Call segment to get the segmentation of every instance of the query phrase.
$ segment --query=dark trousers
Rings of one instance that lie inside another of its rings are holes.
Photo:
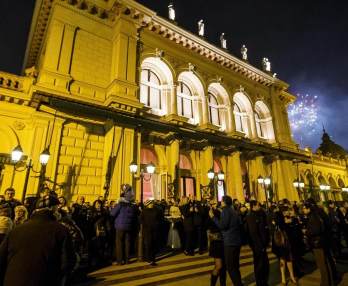
[[[156,245],[158,242],[157,237],[159,236],[157,235],[156,234],[157,230],[148,230],[144,229],[143,233],[144,237],[144,248],[145,260],[149,262],[155,262],[156,250]]]
[[[253,253],[254,269],[256,284],[258,286],[267,286],[268,284],[269,270],[269,261],[267,253],[267,249],[252,249]]]
[[[193,253],[194,255],[194,231],[192,230],[185,230],[185,248],[186,252],[187,252],[192,255]]]
[[[195,232],[197,239],[197,245],[199,249],[200,252],[205,250],[206,249],[207,241],[207,233],[205,228],[201,226],[195,226]]]
[[[224,246],[224,253],[226,265],[226,269],[232,281],[234,286],[241,286],[243,285],[241,280],[240,265],[240,246]]]
[[[131,235],[132,231],[120,230],[116,230],[116,252],[117,260],[118,264],[123,262],[128,263],[130,254],[130,249]]]
[[[330,257],[328,257],[326,251],[322,248],[317,248],[313,249],[313,252],[317,266],[319,269],[321,277],[321,286],[329,286],[334,285],[334,281],[332,265],[331,264]]]

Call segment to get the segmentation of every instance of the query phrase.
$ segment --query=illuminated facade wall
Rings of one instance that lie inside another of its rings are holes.
[[[171,22],[156,16],[154,12],[133,1],[91,1],[87,4],[73,1],[38,1],[29,38],[25,62],[26,76],[20,77],[0,72],[0,99],[1,135],[0,150],[3,162],[0,194],[7,187],[13,185],[17,190],[17,196],[21,198],[26,172],[14,171],[14,167],[8,159],[12,149],[18,145],[22,146],[25,155],[32,159],[35,172],[40,170],[39,153],[48,146],[51,156],[46,172],[52,186],[73,201],[77,195],[84,195],[90,201],[105,193],[105,186],[109,187],[110,199],[118,198],[121,183],[132,183],[136,189],[137,199],[140,198],[140,181],[132,178],[128,165],[135,159],[141,170],[151,160],[156,166],[156,173],[144,181],[144,197],[166,198],[168,188],[174,186],[176,194],[201,197],[201,188],[210,184],[206,174],[214,166],[225,173],[225,182],[217,182],[218,190],[244,201],[245,197],[265,200],[264,188],[256,183],[259,176],[271,176],[274,199],[288,198],[297,201],[298,195],[292,184],[298,173],[293,159],[311,162],[311,154],[300,149],[291,138],[286,106],[296,98],[287,91],[288,85],[267,72],[262,71],[191,34]],[[314,158],[314,176],[323,173],[327,178],[332,177],[337,184],[348,184],[346,162],[331,161],[328,168],[324,158]],[[35,194],[38,187],[38,179],[33,171],[29,179],[27,194]],[[299,170],[305,181],[307,165],[300,163]]]

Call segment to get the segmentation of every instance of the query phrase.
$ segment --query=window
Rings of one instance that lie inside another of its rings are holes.
[[[221,124],[220,117],[221,119],[220,112],[220,111],[217,99],[213,94],[209,93],[208,92],[209,108],[209,114],[210,122],[214,125],[220,126]]]
[[[245,130],[243,120],[243,113],[241,111],[240,107],[236,104],[234,104],[234,113],[236,129],[237,131],[245,133]]]
[[[193,98],[192,93],[189,87],[185,83],[181,82],[179,82],[178,90],[177,95],[177,105],[178,115],[183,116],[190,119],[193,118]]]
[[[255,118],[257,133],[260,138],[265,138],[265,135],[264,130],[265,126],[263,126],[264,124],[261,120],[261,119],[258,113],[255,110]]]
[[[143,69],[141,73],[140,97],[140,101],[147,106],[156,109],[161,109],[161,84],[159,79],[157,75],[152,71],[148,69]]]

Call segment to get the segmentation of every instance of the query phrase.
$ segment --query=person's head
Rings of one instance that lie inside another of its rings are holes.
[[[57,212],[59,204],[60,203],[57,197],[53,195],[47,195],[45,196],[40,198],[36,203],[36,207],[35,211],[48,210],[52,211],[53,213]]]
[[[66,206],[67,202],[65,198],[66,197],[61,196],[58,198],[59,202],[59,206],[62,207]]]
[[[79,205],[83,205],[85,202],[85,197],[83,196],[78,196],[77,198],[77,202]]]
[[[15,196],[15,189],[11,187],[6,189],[4,194],[5,196],[5,200],[8,201],[13,200]]]
[[[2,195],[0,195],[0,204],[4,202],[5,202],[5,197]]]
[[[346,200],[343,205],[343,208],[344,206],[347,210],[348,208],[348,202]]]
[[[229,196],[223,196],[222,199],[222,207],[231,207],[232,205],[232,198]]]
[[[15,214],[15,220],[21,219],[26,220],[28,219],[28,212],[25,206],[21,205],[17,206],[16,206],[14,210]]]
[[[95,202],[94,200],[93,207],[93,208],[97,210],[101,210],[102,208],[103,202],[100,200],[96,200]]]
[[[233,199],[233,206],[234,206],[238,207],[240,204],[241,203],[237,200],[239,199]]]
[[[255,200],[251,200],[250,203],[250,207],[251,211],[257,212],[258,211],[261,209],[260,203],[259,202]]]
[[[304,215],[308,215],[311,211],[312,205],[309,203],[307,202],[303,204],[302,210]]]
[[[11,217],[11,208],[9,204],[7,203],[4,203],[0,204],[0,216],[9,217]]]
[[[330,200],[326,203],[328,203],[328,207],[331,208],[335,208],[335,204],[334,201]]]

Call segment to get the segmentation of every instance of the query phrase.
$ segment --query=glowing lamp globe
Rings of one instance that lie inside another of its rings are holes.
[[[223,181],[224,180],[224,176],[225,176],[223,171],[220,171],[218,174],[218,180]]]
[[[133,160],[129,166],[130,171],[133,175],[134,174],[137,172],[138,166]]]
[[[14,163],[16,163],[20,161],[23,154],[23,151],[20,145],[19,145],[12,151],[11,156],[11,158]]]
[[[155,167],[153,163],[151,163],[147,165],[146,168],[147,173],[152,174],[155,172]]]
[[[210,179],[214,179],[215,174],[213,170],[214,169],[210,169],[207,174],[208,178]]]
[[[39,160],[42,165],[47,165],[48,162],[50,157],[50,153],[47,147],[40,155]]]

